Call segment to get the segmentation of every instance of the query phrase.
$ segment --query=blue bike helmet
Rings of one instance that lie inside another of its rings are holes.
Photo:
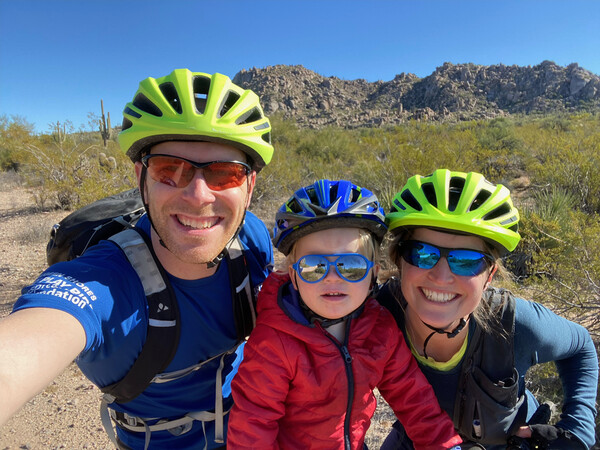
[[[369,230],[380,244],[387,230],[384,220],[384,212],[376,196],[370,191],[345,180],[333,181],[322,179],[311,185],[299,189],[282,205],[276,214],[273,241],[274,246],[282,253],[287,256],[296,240],[311,233],[327,229],[342,227],[350,227],[363,228]]]

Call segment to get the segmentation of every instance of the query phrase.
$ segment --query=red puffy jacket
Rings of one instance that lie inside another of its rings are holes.
[[[232,383],[232,391],[235,404],[230,414],[227,443],[228,449],[248,448],[263,449],[330,449],[343,448],[361,449],[376,406],[373,390],[377,387],[405,427],[416,449],[447,449],[461,442],[449,417],[439,406],[433,390],[415,362],[391,314],[372,299],[366,301],[362,314],[351,320],[347,346],[339,342],[318,324],[312,326],[300,311],[297,294],[286,275],[273,273],[264,282],[258,300],[258,322],[244,349],[244,359]]]

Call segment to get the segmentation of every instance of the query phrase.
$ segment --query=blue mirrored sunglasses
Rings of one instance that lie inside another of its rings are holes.
[[[409,240],[400,243],[400,248],[401,256],[407,262],[412,265],[422,269],[430,269],[434,267],[442,257],[446,258],[449,267],[452,273],[461,276],[475,276],[480,274],[488,268],[494,261],[493,256],[480,251],[469,249],[461,249],[440,247],[420,241]]]
[[[315,283],[324,279],[327,275],[331,266],[333,266],[340,277],[346,281],[354,283],[362,281],[367,275],[370,269],[374,266],[373,262],[363,255],[356,253],[344,253],[340,254],[322,254],[306,255],[302,257],[292,266],[302,280],[308,283]],[[332,262],[327,258],[335,258]]]

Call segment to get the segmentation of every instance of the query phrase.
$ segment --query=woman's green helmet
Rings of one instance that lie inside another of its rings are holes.
[[[410,178],[400,192],[394,197],[391,210],[386,216],[386,223],[390,231],[400,228],[428,227],[479,236],[494,245],[503,254],[514,250],[521,239],[518,230],[519,214],[510,197],[510,191],[504,186],[500,184],[495,185],[486,180],[481,174],[474,172],[467,173],[455,172],[445,169],[439,169],[427,176],[416,175]]]
[[[186,69],[176,69],[171,74],[157,79],[150,77],[140,82],[139,87],[132,101],[127,104],[123,112],[124,116],[122,130],[118,137],[120,146],[134,162],[139,161],[150,145],[169,140],[196,141],[204,141],[228,144],[241,150],[249,156],[252,168],[258,171],[271,161],[273,149],[270,140],[271,126],[260,105],[258,96],[250,90],[245,90],[233,83],[227,76],[217,73],[212,75],[204,73],[192,72]]]

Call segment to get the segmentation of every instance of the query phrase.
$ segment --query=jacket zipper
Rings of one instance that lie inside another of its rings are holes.
[[[342,345],[329,333],[324,329],[322,328],[328,339],[332,341],[332,342],[340,352],[343,359],[348,383],[348,399],[344,424],[344,446],[346,450],[350,450],[351,448],[350,424],[351,420],[352,405],[354,396],[354,379],[352,369],[352,358],[347,347],[348,343],[350,326],[352,318],[349,318],[346,324],[344,341]]]

